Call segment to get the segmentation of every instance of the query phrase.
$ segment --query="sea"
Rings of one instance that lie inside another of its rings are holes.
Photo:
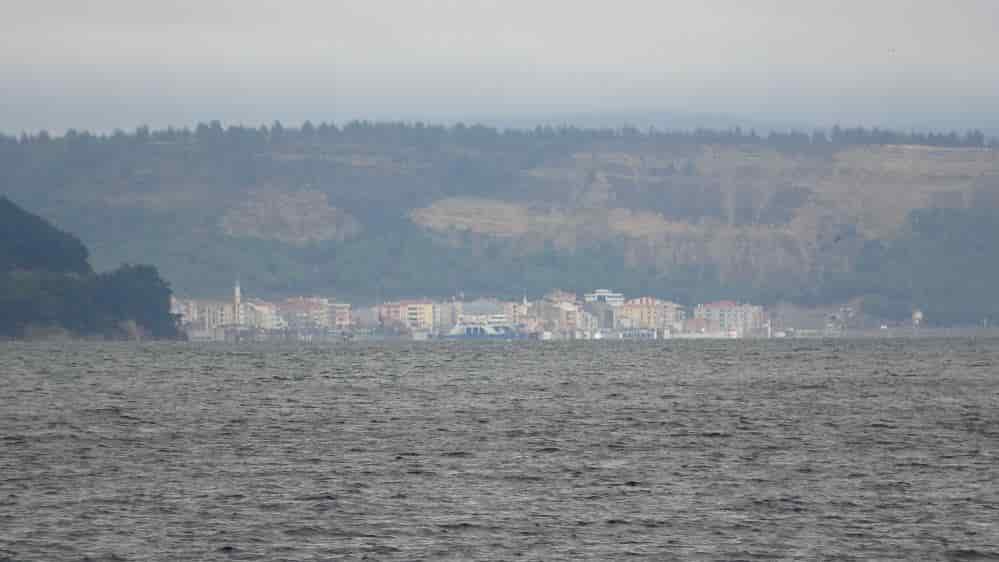
[[[279,560],[999,560],[999,339],[934,339],[662,341],[643,342],[351,343],[331,346],[60,342],[0,343],[0,561]]]

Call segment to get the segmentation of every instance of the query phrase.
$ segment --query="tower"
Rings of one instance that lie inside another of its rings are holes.
[[[241,303],[241,290],[239,280],[237,279],[234,286],[233,297],[233,323],[237,326],[241,326],[243,323],[243,318]]]

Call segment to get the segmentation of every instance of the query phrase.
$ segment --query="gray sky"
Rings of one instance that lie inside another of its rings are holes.
[[[651,114],[656,112],[730,114],[765,122],[957,127],[999,124],[999,35],[992,29],[999,20],[999,2],[992,0],[925,1],[921,0],[728,0],[672,2],[665,0],[459,0],[329,0],[323,1],[187,0],[5,0],[0,25],[0,131],[132,128],[139,124],[182,126],[216,118],[228,123],[298,122],[356,118],[450,120],[556,119],[567,114]]]

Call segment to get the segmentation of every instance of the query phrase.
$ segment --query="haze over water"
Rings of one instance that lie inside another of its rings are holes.
[[[999,409],[999,340],[769,341],[465,345],[453,344],[249,348],[176,344],[0,344],[3,388],[0,408],[0,560],[516,559],[788,559],[970,560],[999,558]]]

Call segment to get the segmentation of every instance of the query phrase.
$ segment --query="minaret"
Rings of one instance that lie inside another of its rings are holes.
[[[239,280],[237,279],[234,286],[233,299],[233,313],[234,324],[238,327],[242,325],[241,295],[241,290]]]

